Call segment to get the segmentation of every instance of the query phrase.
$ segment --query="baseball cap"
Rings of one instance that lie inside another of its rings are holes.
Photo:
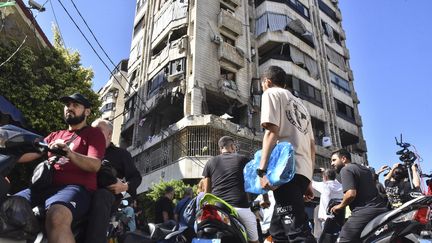
[[[90,108],[91,106],[91,104],[86,97],[79,93],[75,93],[69,96],[65,96],[60,98],[60,101],[64,103],[66,103],[70,101],[73,101],[83,105],[86,108]]]

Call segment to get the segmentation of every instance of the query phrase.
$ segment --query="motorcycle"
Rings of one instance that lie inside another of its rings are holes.
[[[239,221],[237,213],[235,209],[223,200],[210,193],[206,193],[199,202],[200,206],[195,219],[197,238],[194,238],[192,242],[201,243],[214,242],[212,243],[221,242],[232,242],[247,243],[247,236],[245,226]]]
[[[21,128],[11,125],[0,126],[0,203],[1,207],[0,214],[0,242],[47,242],[47,237],[44,231],[44,221],[45,211],[43,206],[38,206],[32,209],[29,202],[22,198],[18,197],[8,196],[7,194],[10,187],[10,183],[7,176],[18,160],[23,154],[35,152],[40,153],[51,152],[60,156],[64,156],[64,151],[57,149],[50,149],[41,136]],[[83,239],[86,219],[72,223],[72,231],[75,238],[78,242]],[[29,230],[28,225],[33,225]]]
[[[367,224],[361,233],[360,240],[362,242],[372,242],[377,243],[392,242],[420,242],[420,239],[430,239],[432,234],[431,231],[430,213],[432,204],[432,195],[424,195],[419,192],[411,192],[409,196],[413,199],[406,202],[401,206],[390,211],[378,215]],[[400,160],[404,163],[404,167],[407,168],[407,173],[411,186],[412,184],[412,176],[409,168],[410,168],[417,158],[417,157],[413,152],[409,150],[410,144],[402,142],[402,136],[399,142],[396,138],[396,144],[403,148],[396,153],[400,156]],[[333,234],[329,238],[333,239],[325,242],[335,242],[339,232],[330,232]],[[332,205],[329,204],[327,211],[330,215],[330,209]]]

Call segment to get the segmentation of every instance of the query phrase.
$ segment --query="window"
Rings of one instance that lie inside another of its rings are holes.
[[[354,123],[355,121],[354,113],[354,109],[350,106],[336,99],[335,98],[336,111],[337,115],[342,118],[349,121]]]
[[[170,62],[169,74],[172,75],[178,74],[179,73],[183,73],[185,70],[185,58],[181,58]]]
[[[308,101],[318,106],[322,107],[322,100],[321,91],[308,83],[305,81],[297,78],[291,75],[288,75],[288,79],[287,86],[288,89],[295,94],[297,94],[300,98]]]
[[[268,51],[261,53],[260,51],[259,61],[259,65],[261,65],[270,59],[283,60],[288,61],[292,61],[290,54],[290,48],[289,44],[287,44],[281,43],[283,44],[278,44],[278,45],[271,48],[270,47]]]
[[[135,37],[138,32],[142,29],[143,29],[144,25],[145,14],[144,16],[143,14],[143,16],[138,22],[135,26],[134,29],[133,33],[133,37]]]
[[[348,81],[339,76],[331,71],[330,72],[330,79],[333,86],[339,90],[349,95],[351,95],[351,89]]]
[[[154,77],[148,82],[148,88],[147,92],[148,98],[149,98],[156,94],[158,90],[168,82],[167,79],[166,75],[168,74],[165,72],[169,70],[167,69],[169,68],[165,67]]]
[[[127,121],[134,117],[135,108],[136,98],[136,94],[135,93],[130,99],[126,101],[124,108],[124,113],[125,121]]]
[[[323,12],[333,20],[337,23],[341,22],[335,11],[333,10],[328,6],[321,0],[318,0],[319,4],[319,9]]]
[[[225,43],[231,44],[229,45],[235,46],[235,40],[226,36],[222,34],[221,33],[222,39]]]
[[[325,135],[325,126],[324,122],[314,117],[311,117],[311,123],[314,136],[315,144],[320,145],[322,145],[322,139]]]
[[[222,87],[226,88],[237,91],[236,77],[236,75],[235,73],[222,68],[221,69],[221,73]]]
[[[338,45],[342,46],[341,39],[341,38],[338,32],[337,32],[327,23],[323,21],[321,21],[322,27],[324,31],[324,33],[329,39],[333,39]]]

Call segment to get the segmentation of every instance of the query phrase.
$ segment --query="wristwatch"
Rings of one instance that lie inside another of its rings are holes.
[[[259,167],[256,171],[257,175],[262,178],[267,172],[267,170],[265,169],[259,169]]]

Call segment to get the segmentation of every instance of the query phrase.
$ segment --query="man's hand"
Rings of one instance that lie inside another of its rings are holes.
[[[264,177],[260,177],[260,184],[263,189],[268,190],[274,190],[278,188],[276,187],[271,185],[266,175],[262,176]]]
[[[65,157],[70,158],[72,152],[68,145],[64,143],[64,141],[60,139],[57,140],[49,144],[49,148],[52,149],[59,149],[65,151],[66,155]]]
[[[123,182],[119,179],[116,180],[118,181],[114,184],[107,186],[108,191],[109,190],[116,195],[122,193],[120,192],[124,192],[128,190],[128,184]]]
[[[310,183],[304,195],[304,201],[308,202],[312,200],[314,197],[312,186],[312,183]]]
[[[337,214],[344,209],[344,206],[341,204],[337,204],[339,205],[336,205],[331,208],[331,212],[335,214]]]

